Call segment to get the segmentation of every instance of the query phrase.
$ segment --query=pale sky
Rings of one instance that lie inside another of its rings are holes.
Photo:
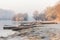
[[[12,10],[16,12],[30,12],[35,10],[39,10],[40,11],[47,7],[47,6],[51,6],[57,3],[59,0],[0,0],[0,8],[3,9]]]

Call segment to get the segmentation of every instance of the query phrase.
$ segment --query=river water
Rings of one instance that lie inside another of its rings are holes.
[[[10,20],[0,20],[0,36],[9,36],[7,35],[12,34],[15,33],[10,30],[3,30],[4,25],[14,25],[14,22]]]
[[[8,35],[14,35],[12,34],[16,33],[16,31],[8,30],[3,30],[4,25],[16,25],[17,23],[13,21],[9,20],[0,20],[0,37],[6,37],[1,39],[0,40],[27,40],[29,39],[25,36],[23,37],[17,36],[13,38],[8,38]],[[46,35],[47,37],[47,38],[43,40],[49,40],[51,39],[47,36],[46,32],[47,31],[49,30],[50,31],[54,33],[58,32],[56,33],[60,32],[60,24],[45,24],[41,26],[44,26],[39,28],[41,29],[37,28],[33,28],[35,29],[33,30],[37,32],[32,33],[33,35],[36,34],[42,35]],[[40,30],[44,31],[41,33]],[[38,29],[39,29],[39,30],[38,31]]]

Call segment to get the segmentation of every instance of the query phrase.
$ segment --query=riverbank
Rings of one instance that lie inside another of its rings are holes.
[[[37,27],[26,29],[19,31],[6,30],[1,29],[3,28],[3,25],[8,24],[9,25],[13,25],[12,21],[0,21],[0,40],[60,40],[59,37],[60,39],[60,24],[42,24],[44,25],[40,24],[45,27]],[[15,23],[15,22],[14,21],[14,23]]]

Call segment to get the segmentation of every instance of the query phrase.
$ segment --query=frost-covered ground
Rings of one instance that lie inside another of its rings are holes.
[[[11,35],[9,32],[9,35],[7,34],[5,35],[5,34],[1,34],[5,36],[5,37],[1,37],[0,40],[60,40],[60,29],[52,28],[45,28],[35,27],[37,28],[29,29],[28,29],[20,31],[21,34],[18,33],[20,32],[16,32],[16,34],[14,31],[13,35],[11,31]],[[8,35],[7,37],[6,35],[7,35]]]

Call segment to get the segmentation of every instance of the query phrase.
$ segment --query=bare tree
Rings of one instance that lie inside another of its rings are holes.
[[[28,14],[26,13],[27,14],[18,13],[20,14],[16,14],[12,19],[14,21],[27,21],[28,19]]]
[[[28,14],[26,13],[22,15],[24,15],[24,21],[28,21]]]
[[[22,21],[23,20],[23,16],[22,13],[18,13],[20,14],[16,14],[12,19],[14,21]]]
[[[52,21],[56,19],[57,18],[57,14],[60,14],[60,13],[57,13],[57,11],[55,7],[56,6],[52,7],[48,7],[45,13],[45,17],[47,20],[48,21]]]
[[[33,16],[33,17],[35,20],[39,20],[39,15],[38,11],[34,11]]]
[[[46,13],[40,13],[39,16],[39,20],[44,21],[46,21],[45,14]]]

